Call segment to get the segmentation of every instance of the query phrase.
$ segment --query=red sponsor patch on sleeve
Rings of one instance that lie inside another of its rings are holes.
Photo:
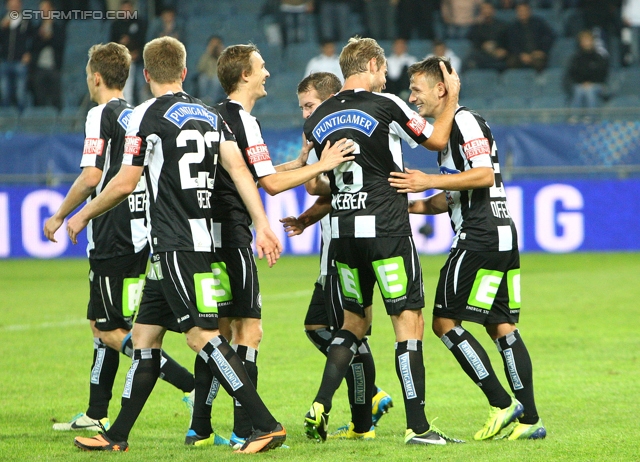
[[[128,154],[136,156],[140,154],[140,149],[142,142],[142,138],[135,136],[126,136],[125,139],[124,150],[124,154]]]
[[[102,155],[104,146],[104,140],[100,138],[86,138],[84,142],[83,155],[87,154],[88,155]]]
[[[417,136],[421,135],[427,123],[427,121],[419,115],[414,113],[413,117],[406,124],[409,129]]]
[[[467,159],[470,160],[474,157],[480,155],[491,155],[491,150],[489,142],[487,138],[478,138],[480,139],[475,139],[463,144],[463,150]]]
[[[246,153],[248,161],[252,165],[264,161],[271,161],[268,149],[266,144],[259,144],[246,148]]]

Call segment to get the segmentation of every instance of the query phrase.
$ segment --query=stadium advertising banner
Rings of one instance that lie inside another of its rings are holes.
[[[586,251],[639,251],[640,245],[636,230],[640,229],[640,203],[636,199],[640,191],[640,179],[601,181],[518,181],[509,183],[506,187],[510,213],[518,230],[520,247],[522,251],[563,252]],[[86,256],[86,231],[81,233],[78,245],[72,245],[66,235],[66,221],[56,235],[57,243],[48,242],[42,231],[44,223],[59,207],[68,189],[68,185],[55,188],[31,187],[0,187],[0,258],[45,258]],[[288,216],[297,216],[314,203],[315,197],[307,195],[303,186],[272,197],[262,194],[271,225],[289,254],[309,254],[319,252],[319,225],[306,229],[302,235],[288,239],[278,219]],[[435,216],[412,216],[411,221],[416,244],[420,253],[433,254],[447,252],[451,245],[452,233],[448,214]],[[433,232],[428,237],[418,232],[428,221]],[[416,198],[426,196],[429,192],[412,196]]]

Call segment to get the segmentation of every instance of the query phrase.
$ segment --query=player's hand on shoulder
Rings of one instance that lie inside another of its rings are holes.
[[[397,189],[399,193],[412,193],[421,192],[433,188],[432,184],[431,177],[435,175],[428,175],[418,170],[414,170],[406,168],[404,172],[390,172],[391,177],[388,180],[391,186]]]
[[[323,150],[320,161],[323,167],[323,171],[329,171],[346,161],[351,161],[355,159],[355,156],[351,155],[355,149],[355,143],[347,138],[343,138],[332,145],[329,140]]]

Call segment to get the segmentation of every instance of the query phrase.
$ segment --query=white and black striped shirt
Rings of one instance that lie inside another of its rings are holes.
[[[104,214],[91,220],[87,228],[88,245],[86,254],[93,259],[104,259],[136,253],[145,248],[147,241],[145,184],[142,180],[129,198]],[[118,172],[122,163],[126,128],[133,109],[125,100],[114,98],[107,103],[92,108],[87,115],[85,129],[85,137],[81,167],[95,167],[102,170],[102,177],[94,192],[87,200],[88,203],[99,194],[107,184]]]
[[[183,251],[213,252],[212,210],[216,205],[212,197],[219,143],[235,139],[216,110],[185,93],[180,92],[175,94],[171,93],[147,101],[134,109],[127,132],[123,164],[145,167],[149,197],[149,215],[152,252]]]
[[[349,237],[362,238],[411,236],[407,207],[408,203],[406,194],[401,194],[388,183],[389,173],[404,171],[401,140],[407,141],[412,148],[423,142],[432,134],[433,128],[428,122],[411,109],[399,98],[390,94],[369,92],[362,90],[347,90],[339,93],[323,102],[305,123],[304,130],[307,139],[314,142],[314,152],[309,159],[321,153],[328,141],[335,142],[346,137],[356,142],[355,160],[344,163],[329,173],[332,195],[331,229],[332,237]]]
[[[442,174],[455,174],[479,167],[489,167],[494,169],[495,180],[493,187],[462,191],[445,191],[448,204],[452,227],[455,233],[452,247],[480,251],[508,251],[517,248],[517,234],[507,206],[505,191],[501,175],[497,147],[488,124],[480,115],[461,106],[456,112],[447,149],[438,153],[438,163]]]

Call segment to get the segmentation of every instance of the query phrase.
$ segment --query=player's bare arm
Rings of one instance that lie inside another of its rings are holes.
[[[143,172],[143,167],[126,165],[122,165],[119,171],[100,194],[82,209],[67,222],[67,232],[73,244],[77,244],[77,236],[87,225],[90,220],[106,212],[116,206],[128,197],[135,189]]]
[[[458,99],[460,88],[460,80],[458,75],[453,68],[451,74],[449,74],[444,63],[440,62],[439,64],[443,74],[445,88],[447,91],[447,102],[443,111],[435,120],[433,124],[433,131],[431,135],[422,145],[426,148],[433,151],[440,151],[446,148],[450,135],[452,127],[454,115],[458,105]]]
[[[220,161],[225,170],[229,173],[252,219],[256,232],[256,246],[260,260],[265,256],[270,267],[274,265],[280,256],[282,249],[281,243],[270,228],[266,214],[258,191],[252,176],[245,164],[237,144],[233,141],[226,141],[220,144]]]
[[[92,194],[100,181],[102,177],[102,170],[95,167],[88,166],[83,168],[81,174],[77,177],[58,210],[45,222],[44,229],[45,236],[52,242],[57,242],[54,236],[55,232],[60,228],[65,218]]]
[[[291,216],[280,219],[280,221],[283,225],[288,237],[299,235],[309,226],[319,221],[331,211],[331,198],[328,196],[320,196],[313,205],[298,217]]]
[[[330,184],[329,180],[327,176],[323,174],[305,183],[305,188],[308,194],[312,195],[323,196],[331,196],[331,191]]]
[[[322,173],[332,170],[343,162],[354,160],[354,156],[350,155],[356,148],[351,140],[343,139],[336,142],[333,146],[328,142],[322,153],[321,159],[316,163],[302,167],[300,169],[281,172],[259,178],[258,182],[265,190],[268,194],[273,195],[300,185],[316,177]]]
[[[295,160],[288,162],[284,163],[274,167],[277,172],[281,172],[298,169],[304,167],[307,163],[308,156],[310,151],[313,147],[313,142],[308,142],[303,132],[302,137],[302,145],[299,156]]]
[[[429,197],[416,200],[410,200],[408,211],[413,214],[434,215],[444,213],[448,211],[448,205],[445,194],[444,192],[440,192]]]
[[[399,193],[410,193],[421,192],[430,189],[435,189],[455,191],[460,191],[491,187],[494,183],[494,172],[492,168],[488,167],[477,167],[461,173],[447,175],[437,174],[427,174],[417,170],[405,169],[405,172],[391,172],[391,176],[389,182],[391,186],[397,188]]]

